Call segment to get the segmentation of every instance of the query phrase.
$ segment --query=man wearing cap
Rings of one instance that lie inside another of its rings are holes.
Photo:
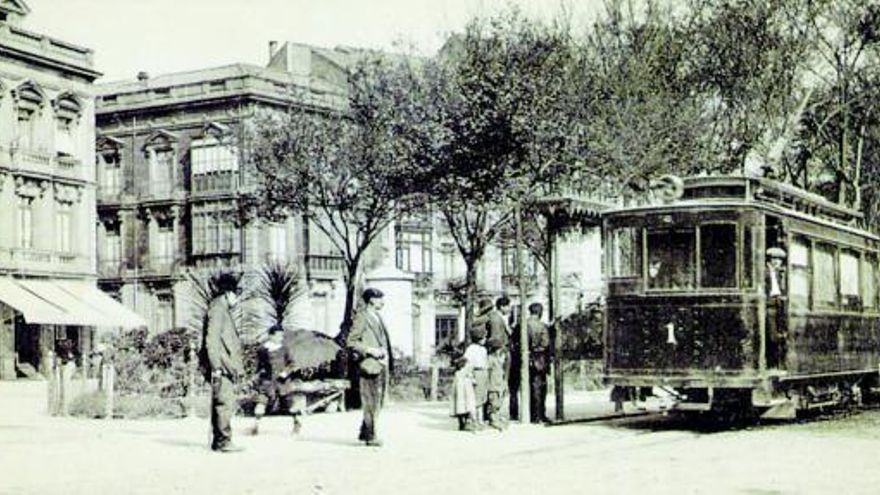
[[[779,247],[770,247],[766,252],[767,262],[766,266],[767,314],[767,323],[766,330],[768,367],[778,367],[784,364],[786,349],[786,342],[784,313],[785,309],[784,297],[786,288],[784,275],[786,254],[785,250]]]
[[[391,355],[390,342],[386,328],[379,312],[384,305],[383,292],[374,288],[367,288],[362,295],[364,305],[355,318],[347,340],[347,345],[358,361],[360,394],[363,412],[363,418],[358,439],[369,446],[381,446],[382,442],[376,434],[376,425],[386,391],[391,364]]]

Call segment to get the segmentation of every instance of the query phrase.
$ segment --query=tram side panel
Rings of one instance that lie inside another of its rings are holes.
[[[791,317],[789,341],[786,357],[786,367],[791,378],[843,373],[848,372],[876,372],[880,361],[880,319],[875,315],[848,314],[844,313],[830,314],[803,313]]]
[[[664,297],[632,298],[609,303],[608,312],[609,349],[607,367],[608,375],[622,377],[643,377],[642,385],[667,383],[672,386],[693,382],[724,385],[726,379],[745,374],[752,375],[756,367],[758,338],[755,322],[757,310],[755,306],[744,307],[741,302],[702,298]],[[622,384],[635,384],[626,379],[621,379]]]

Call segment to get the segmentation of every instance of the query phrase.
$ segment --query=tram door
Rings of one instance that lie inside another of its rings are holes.
[[[765,244],[764,288],[766,297],[766,362],[768,368],[782,368],[785,363],[787,326],[786,322],[787,282],[787,255],[788,251],[785,241],[786,237],[781,219],[768,215],[766,219]]]

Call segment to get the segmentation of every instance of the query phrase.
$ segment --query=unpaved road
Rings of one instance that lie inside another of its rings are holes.
[[[379,450],[360,446],[354,441],[360,416],[355,412],[309,416],[299,437],[291,435],[287,418],[267,418],[259,436],[247,436],[248,418],[235,418],[235,440],[247,450],[237,454],[215,454],[209,450],[207,420],[103,421],[51,418],[15,407],[6,387],[0,390],[0,494],[397,494],[601,494],[605,493],[638,494],[880,494],[880,412],[872,411],[827,421],[716,430],[656,416],[620,421],[549,427],[517,425],[502,433],[487,431],[474,434],[456,432],[444,404],[392,405],[380,420],[386,445]]]

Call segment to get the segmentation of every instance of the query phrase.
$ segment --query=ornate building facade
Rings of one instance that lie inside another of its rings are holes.
[[[138,323],[136,319],[126,321],[127,312],[95,288],[94,80],[100,75],[94,70],[92,50],[25,30],[20,25],[31,9],[22,0],[5,0],[0,3],[0,379],[9,379],[36,369],[45,371],[49,363],[45,356],[56,349],[58,340],[70,343],[78,359],[88,354],[94,327]]]

